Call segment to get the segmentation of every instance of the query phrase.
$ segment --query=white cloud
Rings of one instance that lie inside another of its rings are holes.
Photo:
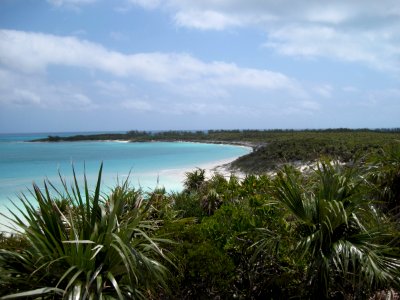
[[[214,11],[186,11],[184,12],[177,12],[174,18],[176,24],[180,26],[187,27],[192,27],[197,29],[206,30],[211,29],[218,30],[222,30],[229,27],[239,26],[241,22],[237,18]]]
[[[170,13],[172,18],[178,26],[203,30],[222,30],[231,28],[250,27],[255,27],[266,32],[268,37],[267,46],[284,55],[314,57],[326,57],[349,62],[358,62],[380,70],[400,71],[400,64],[398,58],[400,54],[400,41],[398,37],[400,33],[400,0],[389,0],[377,1],[373,0],[355,1],[342,0],[334,1],[302,0],[295,1],[287,0],[252,0],[248,1],[238,0],[166,0],[164,1],[150,1],[152,9],[159,8]],[[131,0],[131,3],[144,7],[149,7],[148,1],[143,0]]]
[[[36,106],[41,104],[41,97],[32,91],[20,89],[14,89],[13,93],[14,95],[13,100],[14,104],[23,106],[30,105]]]
[[[74,37],[66,37],[37,33],[8,30],[0,30],[0,97],[2,105],[15,106],[29,105],[52,110],[103,110],[131,112],[153,112],[162,116],[193,114],[199,116],[224,114],[232,116],[243,115],[260,117],[261,112],[268,112],[269,103],[274,102],[281,98],[306,100],[307,95],[300,83],[284,74],[263,69],[243,68],[235,64],[220,61],[206,62],[184,53],[145,53],[125,54],[109,50],[101,45]],[[75,82],[72,77],[69,81],[60,82],[57,78],[57,73],[69,68],[74,68],[73,72],[78,71],[84,80]],[[17,86],[22,91],[18,95],[13,91]]]
[[[121,96],[125,96],[130,92],[131,88],[125,84],[114,80],[108,82],[100,80],[97,80],[94,84],[96,89],[102,94],[108,96],[116,96],[120,97]]]
[[[93,108],[98,106],[82,91],[77,87],[66,84],[49,84],[45,79],[40,76],[33,77],[28,74],[19,73],[0,68],[0,104],[8,106],[28,106],[64,110],[79,110]]]
[[[247,1],[239,0],[166,0],[162,1],[158,0],[130,0],[130,3],[146,8],[161,8],[169,11],[175,19],[178,14],[180,18],[186,15],[187,22],[180,23],[181,26],[207,28],[212,29],[213,27],[206,24],[209,19],[203,17],[208,13],[212,13],[224,19],[233,20],[225,24],[227,26],[245,26],[257,24],[262,26],[267,24],[267,22],[284,23],[319,22],[325,24],[339,25],[344,23],[357,21],[362,26],[366,25],[372,20],[378,19],[383,20],[388,17],[393,17],[400,16],[400,3],[396,0],[384,0],[378,2],[374,0],[365,0],[361,3],[357,1],[339,0],[338,1],[322,2],[318,0],[300,0],[296,1],[288,0],[282,0],[278,1],[272,0],[251,0]],[[215,29],[220,29],[220,23],[217,21]],[[195,24],[205,23],[200,26]],[[189,16],[193,17],[191,22]]]
[[[257,89],[282,89],[290,87],[293,83],[289,78],[282,74],[265,70],[261,70],[244,68],[238,68],[235,64],[216,63],[213,67],[213,72],[219,74],[217,82],[223,85],[230,85],[247,87]]]
[[[123,108],[132,109],[130,110],[145,112],[153,110],[153,108],[151,104],[149,102],[140,100],[126,100],[128,101],[123,101],[121,104]]]
[[[323,84],[325,85],[321,85],[314,88],[314,90],[317,94],[326,98],[330,98],[332,96],[332,92],[333,90],[332,86],[328,84]]]
[[[343,61],[354,62],[360,62],[378,69],[400,71],[400,66],[399,61],[395,59],[400,53],[400,48],[394,48],[390,41],[391,35],[388,31],[364,32],[341,32],[331,27],[321,26],[309,26],[305,27],[293,26],[287,26],[271,32],[269,37],[269,41],[264,46],[275,49],[278,52],[285,55],[312,57],[326,57]]]
[[[130,3],[140,6],[146,9],[154,9],[160,6],[162,2],[162,0],[129,0]]]
[[[163,113],[178,115],[191,115],[210,116],[214,116],[217,118],[223,115],[236,116],[243,115],[250,116],[253,114],[254,110],[248,106],[236,105],[225,103],[208,102],[202,101],[196,102],[180,102],[174,103],[163,107],[159,109]]]
[[[68,6],[75,7],[83,5],[91,4],[97,1],[98,0],[47,0],[47,2],[53,5],[58,7],[63,6]]]
[[[329,5],[323,9],[317,6],[312,6],[309,10],[304,13],[304,19],[311,22],[323,23],[328,24],[339,24],[344,22],[348,20],[352,17],[352,12],[340,6],[338,7],[333,7],[331,3],[330,8]]]
[[[90,98],[87,96],[83,94],[82,94],[79,93],[71,95],[70,105],[71,104],[81,108],[87,107],[89,107],[93,104]]]
[[[266,70],[242,68],[233,63],[217,62],[204,62],[187,54],[165,53],[140,53],[128,55],[109,50],[100,45],[73,37],[62,37],[44,34],[9,30],[0,30],[0,63],[12,69],[25,73],[44,73],[51,65],[83,68],[101,71],[118,77],[135,78],[166,85],[177,86],[181,84],[199,84],[199,82],[210,83],[224,87],[236,87],[263,90],[282,90],[297,91],[301,89],[296,81],[280,73]]]

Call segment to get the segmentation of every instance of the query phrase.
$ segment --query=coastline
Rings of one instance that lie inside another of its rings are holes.
[[[196,139],[190,140],[178,140],[180,139],[172,140],[163,140],[153,139],[155,140],[151,140],[151,142],[174,142],[191,143],[210,144],[225,145],[229,145],[247,148],[250,148],[253,152],[255,147],[256,147],[260,145],[257,143],[242,141],[228,141],[208,140],[194,140]],[[144,142],[146,141],[136,141],[128,140],[128,142],[137,143]]]
[[[180,168],[167,169],[161,170],[156,173],[148,173],[142,174],[138,180],[147,178],[146,182],[149,182],[148,178],[153,177],[153,183],[157,177],[157,184],[151,186],[147,185],[143,186],[139,181],[139,185],[146,189],[153,189],[157,187],[164,187],[167,192],[171,192],[175,191],[179,192],[183,190],[183,184],[186,177],[186,173],[194,171],[199,168],[205,170],[205,175],[207,180],[211,178],[216,174],[219,174],[223,176],[227,179],[233,174],[234,175],[241,179],[245,177],[244,173],[236,169],[231,169],[231,163],[242,156],[236,156],[225,159],[218,160],[205,163],[195,164],[188,165]],[[132,177],[136,177],[134,173]]]
[[[172,137],[162,137],[152,136],[145,132],[142,132],[146,135],[141,135],[134,137],[128,135],[128,133],[124,134],[102,134],[86,135],[58,136],[49,136],[42,138],[30,140],[26,140],[25,142],[48,142],[52,143],[65,142],[113,142],[129,143],[152,142],[187,142],[192,143],[215,144],[222,144],[248,147],[253,149],[257,147],[262,143],[246,141],[234,140],[206,139],[199,138],[192,136],[186,138]],[[190,133],[188,132],[182,132],[185,133]]]
[[[207,180],[216,174],[220,174],[228,180],[232,173],[240,179],[245,177],[244,173],[230,169],[230,164],[239,157],[234,157],[198,165],[193,165],[176,169],[168,169],[162,170],[156,173],[146,174],[141,174],[140,176],[132,175],[131,185],[137,188],[137,186],[141,187],[144,192],[153,190],[159,187],[164,187],[168,193],[175,192],[180,192],[184,189],[183,185],[187,172],[192,172],[198,168],[205,169],[205,174]],[[6,233],[11,234],[19,231],[15,228],[12,230],[13,226],[7,218],[8,217],[13,218],[9,210],[9,209],[21,217],[23,216],[17,211],[15,206],[22,209],[22,204],[16,195],[15,198],[9,200],[7,204],[0,205],[0,233]],[[115,186],[115,180],[102,182],[102,189],[107,190]],[[137,182],[132,181],[136,177]],[[124,179],[122,175],[121,177],[122,181]]]
[[[167,192],[177,191],[178,192],[183,190],[183,183],[186,177],[186,173],[194,171],[197,168],[206,169],[207,178],[211,178],[216,172],[227,177],[231,176],[230,164],[238,158],[251,152],[253,148],[243,145],[233,145],[229,143],[209,143],[195,141],[193,143],[226,145],[229,146],[243,147],[247,151],[241,151],[243,154],[236,155],[223,159],[212,160],[212,156],[210,156],[211,160],[197,163],[188,162],[184,165],[177,165],[177,169],[170,169],[166,166],[154,171],[136,173],[134,168],[130,176],[128,171],[124,171],[120,173],[112,171],[103,172],[102,185],[102,190],[105,192],[116,186],[118,179],[119,183],[129,176],[129,181],[132,187],[140,188],[145,192],[150,191],[157,187],[165,187]],[[0,202],[0,213],[10,216],[8,210],[17,211],[13,203],[20,208],[22,207],[17,195],[23,192],[29,196],[28,188],[31,188],[31,185],[27,183],[24,188],[19,189],[11,195],[4,194]],[[58,179],[56,172],[53,174],[44,171],[44,177],[50,176],[48,178],[57,185]],[[101,140],[97,141],[86,141],[89,142],[112,142],[124,144],[129,143],[129,141],[123,140]],[[68,170],[63,172],[63,177],[67,179],[67,183],[71,181],[71,172]],[[7,225],[11,223],[2,216],[0,216],[0,223]],[[94,184],[92,175],[88,175],[88,179],[90,187]],[[11,231],[4,226],[0,224],[0,231]],[[37,181],[42,188],[42,178],[35,180],[33,177],[32,180]],[[187,141],[176,141],[174,142],[191,143]],[[81,176],[80,172],[78,169],[78,176]],[[168,141],[156,141],[161,143]],[[46,144],[51,142],[43,142]],[[144,143],[150,141],[143,141]]]

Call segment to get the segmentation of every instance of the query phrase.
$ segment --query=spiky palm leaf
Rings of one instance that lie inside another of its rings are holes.
[[[159,245],[160,241],[150,235],[157,227],[156,221],[144,219],[151,202],[145,203],[142,198],[128,187],[128,181],[113,189],[109,195],[101,198],[100,187],[102,169],[101,165],[94,194],[90,193],[86,177],[84,179],[83,192],[80,188],[74,171],[74,184],[69,189],[64,179],[62,183],[64,188],[62,192],[49,182],[45,182],[43,192],[35,185],[32,193],[39,206],[33,206],[25,195],[21,197],[23,208],[16,207],[22,217],[10,210],[12,217],[8,219],[20,228],[20,234],[28,239],[29,247],[20,251],[0,251],[0,260],[1,280],[7,281],[19,291],[37,295],[42,290],[42,296],[54,297],[55,293],[62,294],[62,298],[99,299],[107,297],[123,299],[143,297],[156,286],[163,285],[167,269],[159,261],[167,259]],[[61,211],[50,192],[51,187],[59,196],[67,198],[71,205]]]
[[[392,248],[389,243],[390,233],[385,226],[386,219],[376,211],[370,201],[366,199],[362,190],[363,178],[352,169],[343,167],[337,164],[322,162],[318,166],[313,177],[308,179],[312,182],[311,187],[304,184],[303,177],[289,168],[278,174],[275,184],[277,199],[295,219],[295,223],[299,234],[299,241],[296,248],[296,252],[309,261],[308,274],[308,280],[314,289],[313,294],[328,297],[329,288],[332,282],[339,278],[345,278],[354,290],[362,288],[399,286],[400,264],[397,249]]]
[[[215,189],[210,189],[207,193],[207,194],[202,197],[201,201],[201,205],[203,209],[208,216],[212,215],[222,204],[223,203],[220,196]]]
[[[187,191],[198,191],[204,183],[205,181],[205,169],[197,168],[197,169],[191,172],[186,172],[185,174],[186,178],[184,181],[184,186]]]

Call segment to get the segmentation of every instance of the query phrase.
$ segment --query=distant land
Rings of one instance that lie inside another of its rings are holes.
[[[337,128],[339,129],[303,130],[215,130],[193,131],[166,131],[156,132],[132,130],[125,133],[110,133],[66,136],[49,136],[43,139],[31,140],[35,142],[62,142],[122,140],[133,142],[166,141],[177,141],[211,143],[223,143],[249,146],[253,147],[253,152],[239,158],[231,163],[231,168],[238,169],[244,172],[258,174],[275,169],[286,163],[302,163],[315,161],[323,157],[329,157],[345,162],[349,162],[357,157],[361,157],[368,152],[373,151],[389,144],[400,142],[400,128],[364,129],[357,129]]]

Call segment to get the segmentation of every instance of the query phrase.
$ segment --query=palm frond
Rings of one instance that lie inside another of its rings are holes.
[[[36,294],[45,296],[50,290],[63,293],[64,297],[74,297],[94,299],[111,296],[122,299],[134,295],[143,295],[156,286],[165,285],[165,277],[168,270],[160,261],[169,261],[160,245],[170,241],[154,238],[153,234],[159,226],[155,220],[146,219],[150,204],[145,202],[129,188],[127,181],[116,187],[107,195],[101,196],[101,184],[102,164],[99,171],[94,192],[92,195],[85,175],[83,189],[80,188],[74,168],[73,171],[73,184],[69,189],[65,180],[60,177],[64,191],[57,190],[51,182],[45,181],[43,191],[34,183],[32,194],[37,203],[37,207],[31,204],[25,196],[21,196],[22,207],[19,211],[22,217],[11,211],[10,220],[18,227],[29,243],[29,249],[18,251],[0,251],[0,269],[8,272],[6,279],[16,287],[23,282],[18,278],[23,278],[31,284]],[[54,190],[54,194],[65,197],[70,205],[62,211],[53,197],[50,188]],[[9,297],[19,297],[17,292]]]

